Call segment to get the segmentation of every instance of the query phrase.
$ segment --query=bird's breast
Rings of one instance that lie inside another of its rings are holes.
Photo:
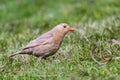
[[[60,45],[63,40],[63,36],[56,36],[54,39],[54,43]]]

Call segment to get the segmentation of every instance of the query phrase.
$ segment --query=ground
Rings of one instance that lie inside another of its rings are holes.
[[[45,80],[119,80],[120,78],[120,60],[115,60],[113,59],[110,63],[102,65],[100,65],[94,62],[90,56],[91,49],[95,46],[96,42],[100,46],[97,48],[96,55],[100,52],[104,50],[112,50],[113,54],[113,57],[120,56],[120,46],[116,43],[117,44],[112,44],[111,47],[109,41],[112,39],[120,40],[120,0],[55,0],[18,0],[0,0],[0,79],[3,80],[40,80],[38,79]],[[71,32],[70,32],[65,36],[64,40],[60,49],[55,55],[48,58],[39,62],[36,57],[32,56],[24,55],[20,55],[16,56],[12,59],[9,59],[8,56],[13,53],[17,51],[22,47],[28,43],[30,41],[34,39],[41,34],[51,29],[56,25],[63,22],[68,24],[72,26],[73,27],[77,28],[77,31]]]

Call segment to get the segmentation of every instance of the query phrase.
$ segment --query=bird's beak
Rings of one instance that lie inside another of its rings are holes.
[[[69,27],[68,29],[69,31],[73,31],[77,29],[75,28]]]

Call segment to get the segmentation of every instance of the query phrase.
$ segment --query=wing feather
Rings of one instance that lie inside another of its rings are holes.
[[[32,48],[36,46],[40,46],[39,45],[48,43],[53,36],[53,34],[49,34],[51,33],[47,34],[44,34],[40,36],[36,39],[32,41],[29,43],[27,43],[29,44],[24,47],[23,46],[23,50],[30,48]]]

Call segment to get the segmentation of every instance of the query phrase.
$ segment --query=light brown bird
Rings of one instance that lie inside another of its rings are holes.
[[[58,50],[61,44],[66,33],[70,31],[74,31],[76,29],[74,28],[73,28],[68,25],[64,23],[62,23],[58,25],[51,30],[43,34],[36,39],[34,40],[29,43],[19,51],[14,54],[13,54],[9,57],[12,57],[18,54],[26,54],[33,55],[40,58],[41,59],[46,59],[46,57],[50,56],[56,53]]]

